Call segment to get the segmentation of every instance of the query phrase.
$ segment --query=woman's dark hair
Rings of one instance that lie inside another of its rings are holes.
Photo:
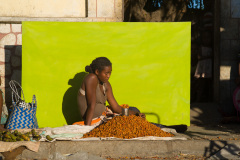
[[[97,69],[101,72],[104,68],[104,67],[108,66],[112,66],[112,64],[108,58],[104,57],[99,57],[95,59],[94,59],[90,65],[91,66],[87,65],[85,68],[85,71],[91,73],[95,73],[95,72]]]

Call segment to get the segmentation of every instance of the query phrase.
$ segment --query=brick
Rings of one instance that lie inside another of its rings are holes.
[[[96,7],[97,3],[97,0],[88,0],[88,17],[96,17],[97,16],[96,9],[97,5]]]
[[[11,81],[7,78],[3,77],[1,79],[2,84],[1,82],[1,87],[9,87],[9,81]]]
[[[97,0],[97,17],[114,17],[114,0]]]
[[[0,76],[5,76],[5,64],[1,64],[0,67]]]
[[[22,25],[20,24],[12,24],[12,32],[22,32]]]
[[[0,75],[3,76],[7,76],[11,74],[11,65],[8,63],[0,65]]]
[[[1,48],[0,49],[0,60],[1,62],[5,62],[5,50]]]
[[[17,37],[17,45],[22,45],[22,34],[18,34]]]
[[[0,33],[10,33],[10,24],[0,24]]]
[[[10,48],[14,47],[14,46],[16,43],[16,36],[14,34],[10,33],[11,34],[8,34],[1,39],[0,42],[0,47],[5,48],[3,47],[7,45],[9,49]]]

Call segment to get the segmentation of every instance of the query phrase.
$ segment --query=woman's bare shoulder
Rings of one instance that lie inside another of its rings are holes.
[[[105,84],[106,90],[111,89],[111,85],[109,81],[108,80]]]
[[[85,80],[84,78],[85,83],[89,83],[90,81],[90,83],[94,82],[98,82],[98,79],[96,75],[92,73],[89,73],[85,78]]]

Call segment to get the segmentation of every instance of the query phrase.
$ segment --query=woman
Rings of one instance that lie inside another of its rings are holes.
[[[6,124],[8,114],[7,109],[7,108],[4,102],[4,98],[2,90],[0,88],[0,131],[3,131],[8,130],[4,128],[5,122]],[[1,76],[0,78],[0,85],[1,83]]]
[[[110,78],[112,70],[112,64],[108,58],[104,57],[99,57],[92,61],[91,65],[85,67],[86,72],[90,72],[89,73],[84,79],[78,94],[77,101],[78,99],[78,106],[81,113],[81,115],[84,121],[84,125],[89,125],[93,124],[92,121],[94,119],[101,116],[106,110],[106,107],[105,102],[108,101],[111,110],[115,113],[121,114],[122,109],[121,108],[118,104],[114,97],[112,90],[112,88],[108,80]],[[134,110],[129,110],[129,114],[133,114],[138,115],[144,118],[145,118],[145,115],[139,112],[133,111]]]

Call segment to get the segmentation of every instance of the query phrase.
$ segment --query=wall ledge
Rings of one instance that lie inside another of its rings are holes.
[[[68,22],[92,22],[92,19],[88,18],[89,17],[84,18],[80,17],[82,18],[54,18],[56,17],[52,18],[40,18],[24,17],[0,17],[0,23],[9,23],[13,22],[16,23],[21,23],[23,21],[53,21]]]

